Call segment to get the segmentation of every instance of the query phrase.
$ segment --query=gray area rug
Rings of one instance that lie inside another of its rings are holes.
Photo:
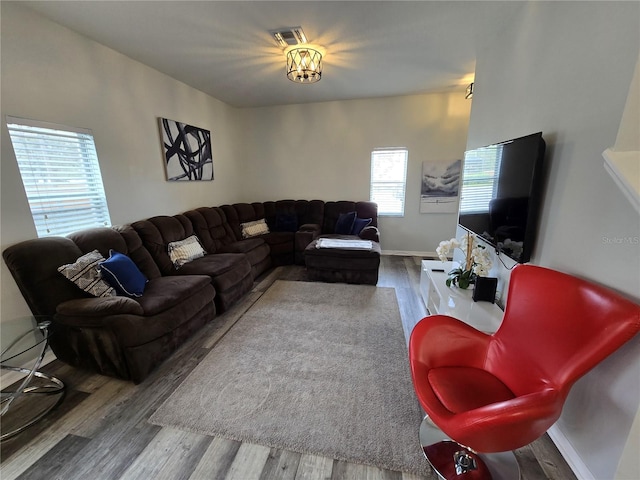
[[[422,416],[411,382],[406,345],[394,289],[360,285],[330,284],[277,280],[245,314],[179,387],[151,417],[151,423],[247,442],[395,470],[425,475],[429,472],[417,439]]]

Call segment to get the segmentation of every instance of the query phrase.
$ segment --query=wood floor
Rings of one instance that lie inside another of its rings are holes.
[[[239,480],[278,479],[306,480],[341,479],[415,480],[422,477],[345,462],[323,457],[276,449],[151,425],[147,420],[237,320],[276,279],[304,280],[306,275],[303,266],[278,267],[260,278],[249,295],[198,333],[140,385],[78,371],[55,360],[42,369],[63,379],[67,386],[67,396],[60,406],[37,424],[0,445],[0,477],[4,480],[17,479],[76,479],[91,480],[114,479],[235,479]],[[426,313],[418,292],[420,257],[383,256],[378,287],[395,287],[406,334]],[[575,477],[549,438],[545,437],[516,452],[524,480],[571,480]]]

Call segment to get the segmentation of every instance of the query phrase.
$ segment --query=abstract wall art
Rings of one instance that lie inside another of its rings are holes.
[[[210,131],[168,119],[160,118],[160,125],[167,181],[186,181],[213,180],[213,166]]]
[[[421,191],[420,213],[456,213],[458,209],[458,199],[460,187],[462,160],[459,159],[452,162],[423,162],[422,174]]]

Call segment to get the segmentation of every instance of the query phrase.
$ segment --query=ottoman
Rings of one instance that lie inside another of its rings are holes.
[[[311,242],[304,251],[304,258],[307,271],[311,280],[334,283],[334,282],[358,284],[365,284],[376,285],[378,280],[378,273],[381,251],[379,243],[374,241],[366,241],[353,236],[341,236],[333,235],[329,237],[320,237]]]

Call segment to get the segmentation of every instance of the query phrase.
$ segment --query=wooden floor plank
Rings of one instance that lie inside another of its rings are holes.
[[[402,472],[401,477],[402,475],[402,480],[424,480],[425,477],[405,472]],[[426,477],[430,479],[436,480],[436,478],[435,473],[433,476],[428,477]]]
[[[224,478],[227,474],[235,458],[241,444],[240,442],[214,437],[208,448],[203,455],[190,477],[190,480],[204,480]]]
[[[28,439],[28,443],[22,445],[15,455],[11,456],[3,454],[2,470],[3,476],[15,477],[29,465],[37,460],[52,448],[68,434],[74,434],[75,436],[90,437],[92,430],[86,426],[96,424],[105,411],[109,410],[114,405],[118,405],[118,401],[125,390],[135,388],[132,383],[114,379],[109,379],[102,387],[90,395],[82,393],[73,393],[81,402],[74,404],[67,398],[61,406],[66,408],[68,413],[61,416],[59,420],[52,421],[54,418],[46,418],[50,423],[48,428],[37,434],[27,431],[19,439],[24,440]],[[44,422],[36,426],[44,426]],[[62,410],[54,413],[61,414]],[[5,441],[1,446],[5,447]]]
[[[66,467],[61,470],[59,478],[66,480],[85,480],[89,479],[112,480],[118,480],[121,476],[147,447],[162,428],[148,423],[145,421],[124,430],[118,437],[116,442],[105,442],[100,439],[92,439],[75,457],[71,459]]]
[[[545,474],[545,478],[552,480],[576,480],[576,476],[565,461],[557,461],[563,457],[547,433],[540,438],[527,446],[531,451],[534,457],[539,463]]]
[[[260,480],[295,480],[297,471],[301,456],[300,453],[293,452],[286,450],[280,450],[272,448],[260,477]]]
[[[19,476],[19,480],[40,480],[48,478],[64,478],[59,475],[59,471],[86,445],[89,439],[72,435],[67,435],[36,462],[29,467],[26,471]],[[3,470],[2,475],[3,480],[8,480],[9,477],[5,475]]]
[[[404,265],[403,257],[399,256],[381,256],[381,269],[383,270],[384,274],[379,276],[378,286],[383,287],[408,288],[411,287],[410,278]]]
[[[59,431],[57,427],[62,418],[68,415],[74,415],[76,408],[88,397],[87,393],[70,391],[66,396],[62,403],[40,421],[19,434],[4,441],[0,445],[0,457],[2,461],[1,469],[3,478],[15,477],[27,469],[65,437],[67,432]]]
[[[330,480],[332,475],[334,460],[327,457],[316,455],[305,454],[301,455],[296,475],[295,480]]]
[[[271,449],[268,447],[247,443],[242,443],[230,468],[224,480],[259,480],[262,472],[264,468]]]
[[[333,480],[342,480],[346,479],[353,480],[402,480],[402,474],[399,472],[395,472],[366,465],[352,463],[341,461],[335,461],[331,479]]]
[[[129,467],[125,471],[119,479],[124,480],[152,479],[156,480],[187,480],[195,469],[199,461],[211,443],[212,437],[179,430],[171,428],[162,428],[159,432]]]
[[[408,345],[408,341],[411,332],[415,326],[417,322],[427,315],[427,311],[423,302],[418,299],[411,288],[395,288],[398,301],[404,334]]]

